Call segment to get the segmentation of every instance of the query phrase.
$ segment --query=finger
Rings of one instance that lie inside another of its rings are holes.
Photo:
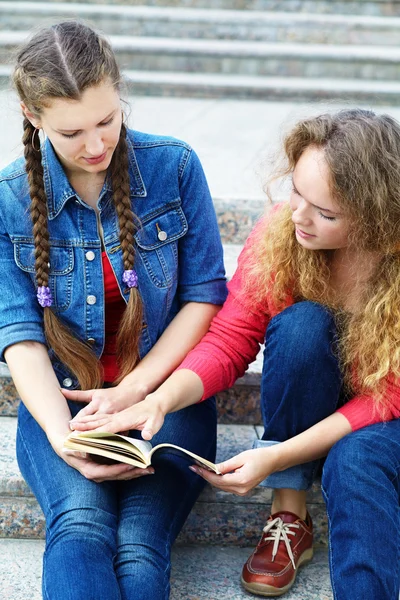
[[[89,402],[91,401],[94,390],[69,390],[64,388],[60,388],[62,393],[67,399],[80,402]]]
[[[107,423],[109,419],[108,415],[102,416],[94,415],[86,417],[81,421],[71,421],[69,425],[71,430],[82,431],[100,430],[101,427],[103,432],[107,432],[112,433],[112,431],[107,427]]]
[[[157,415],[149,418],[145,423],[142,430],[142,438],[145,440],[151,440],[154,435],[159,431],[163,424],[164,419],[161,415]]]
[[[100,432],[116,433],[132,429],[143,429],[143,417],[139,420],[136,418],[132,418],[131,408],[129,408],[124,410],[117,413],[102,415],[105,419],[102,423],[95,427],[93,425],[93,429]]]
[[[237,474],[218,475],[196,465],[188,467],[193,471],[199,475],[209,483],[214,486],[224,491],[235,493],[239,493],[241,490],[241,483],[238,479]]]
[[[239,454],[223,462],[216,465],[217,469],[223,474],[231,473],[244,466],[244,460],[243,455]]]
[[[94,414],[97,412],[98,408],[98,402],[92,400],[92,401],[88,403],[85,407],[80,410],[71,421],[71,422],[75,423],[73,422],[81,421],[83,417],[89,416]]]

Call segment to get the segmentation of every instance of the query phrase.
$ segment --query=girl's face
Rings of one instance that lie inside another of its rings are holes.
[[[88,173],[95,174],[103,172],[108,168],[115,148],[119,140],[122,118],[119,94],[115,88],[108,82],[103,82],[97,86],[86,89],[80,100],[54,99],[50,100],[48,107],[44,108],[38,117],[31,113],[22,102],[21,106],[24,113],[35,127],[42,128],[52,144],[59,159],[68,175]]]
[[[293,188],[290,198],[290,205],[293,213],[292,218],[295,228],[297,241],[305,248],[312,250],[333,250],[347,247],[350,227],[349,220],[345,217],[336,203],[332,198],[329,186],[329,175],[328,166],[324,157],[324,151],[320,148],[311,145],[302,154],[295,167],[293,174]]]

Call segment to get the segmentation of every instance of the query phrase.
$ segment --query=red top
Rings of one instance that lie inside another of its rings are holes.
[[[103,352],[100,360],[104,370],[104,382],[112,382],[117,378],[119,371],[116,361],[116,335],[121,318],[126,306],[125,302],[121,295],[119,287],[106,252],[102,252],[103,277],[105,294],[105,343]]]
[[[236,272],[228,285],[229,295],[223,307],[213,320],[209,331],[202,340],[187,356],[178,368],[192,370],[201,378],[204,388],[203,400],[232,386],[239,377],[243,376],[249,364],[254,361],[263,342],[268,323],[279,311],[275,308],[269,295],[260,291],[258,303],[248,299],[240,291],[242,287],[241,282],[246,255],[251,251],[256,238],[255,233],[259,227],[265,227],[265,222],[261,221],[250,235],[240,256]],[[349,422],[353,430],[375,423],[400,417],[400,387],[388,376],[387,407],[383,415],[376,410],[373,398],[366,395],[359,395],[353,398],[337,411],[343,414]],[[287,297],[287,306],[293,305],[293,298]]]

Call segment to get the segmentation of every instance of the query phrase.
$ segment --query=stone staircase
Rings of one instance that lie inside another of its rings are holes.
[[[32,27],[66,18],[81,18],[102,29],[109,35],[134,94],[215,98],[222,105],[210,114],[210,106],[192,108],[192,121],[203,118],[204,144],[192,143],[205,163],[210,155],[209,148],[216,145],[215,128],[223,129],[224,145],[218,140],[229,161],[231,146],[239,148],[249,142],[241,131],[243,113],[253,112],[252,133],[256,148],[262,145],[257,131],[269,124],[261,136],[276,137],[275,122],[282,119],[278,103],[265,105],[272,116],[262,121],[260,107],[254,100],[318,100],[398,104],[400,89],[398,78],[400,70],[400,1],[326,0],[152,0],[119,0],[118,6],[108,2],[7,2],[0,0],[0,85],[5,88],[10,70],[10,53]],[[206,487],[187,521],[174,550],[171,600],[240,600],[253,597],[240,589],[239,577],[242,564],[257,541],[270,508],[271,492],[261,488],[242,498]],[[41,555],[43,551],[44,521],[37,503],[21,477],[15,459],[16,412],[19,400],[6,367],[0,365],[0,563],[3,567],[0,582],[0,600],[40,600]],[[232,389],[218,395],[218,462],[252,446],[252,441],[262,434],[259,400],[261,361],[260,357]],[[224,248],[228,277],[233,273],[240,248],[264,202],[261,196],[244,195],[232,184],[223,197],[212,190]],[[327,520],[319,486],[315,485],[309,494],[309,506],[316,530],[316,555],[310,566],[300,571],[296,585],[284,598],[288,600],[331,600],[327,555]],[[6,123],[5,136],[11,135],[17,146],[20,123],[17,128]],[[158,104],[149,100],[147,110],[152,120]],[[223,113],[233,114],[237,131],[228,135],[234,128]],[[163,130],[191,142],[180,130]],[[190,109],[180,101],[174,113]],[[242,109],[233,101],[243,99]],[[5,141],[7,151],[14,146]],[[10,121],[17,117],[10,113]]]
[[[44,22],[51,23],[64,18],[81,18],[102,29],[109,35],[125,74],[129,88],[136,94],[148,94],[197,97],[228,97],[232,98],[365,101],[374,103],[397,104],[400,96],[400,1],[326,0],[316,1],[282,0],[188,0],[181,2],[174,0],[155,0],[145,3],[135,0],[116,5],[106,2],[94,3],[0,1],[0,75],[7,76],[10,53],[25,38],[29,29]]]

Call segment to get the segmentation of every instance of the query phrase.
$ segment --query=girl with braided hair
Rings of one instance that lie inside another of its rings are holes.
[[[400,125],[394,118],[358,108],[303,119],[289,132],[284,141],[284,166],[278,175],[291,177],[292,189],[288,201],[277,206],[255,226],[240,257],[238,268],[230,283],[228,299],[211,324],[209,332],[164,384],[140,403],[113,414],[106,411],[75,417],[74,428],[112,431],[132,427],[156,434],[168,413],[186,407],[232,385],[254,359],[261,343],[265,342],[261,389],[261,406],[265,432],[252,448],[218,465],[221,477],[193,465],[193,470],[222,490],[243,495],[259,484],[275,489],[270,515],[260,525],[261,540],[242,568],[242,583],[247,591],[264,596],[281,596],[293,586],[299,567],[313,558],[312,510],[307,511],[306,494],[318,472],[321,458],[326,457],[322,473],[322,485],[328,516],[331,581],[335,600],[398,600],[400,584],[399,554],[400,542],[400,203]]]
[[[70,20],[38,31],[19,52],[13,77],[23,113],[24,156],[0,172],[0,270],[4,284],[0,301],[0,354],[8,364],[21,399],[18,418],[17,453],[21,471],[37,498],[46,517],[46,544],[43,574],[43,597],[48,600],[108,600],[169,598],[170,549],[203,485],[178,457],[164,455],[150,468],[143,470],[120,464],[99,464],[86,456],[61,451],[71,420],[83,404],[66,399],[61,390],[84,389],[103,410],[110,404],[109,391],[119,398],[119,407],[141,401],[168,377],[205,332],[226,296],[221,244],[211,198],[199,160],[189,145],[175,139],[128,130],[123,122],[120,95],[121,76],[108,41],[83,24]],[[158,442],[166,441],[181,445],[214,461],[217,417],[212,397],[205,402],[170,416],[159,433]]]

